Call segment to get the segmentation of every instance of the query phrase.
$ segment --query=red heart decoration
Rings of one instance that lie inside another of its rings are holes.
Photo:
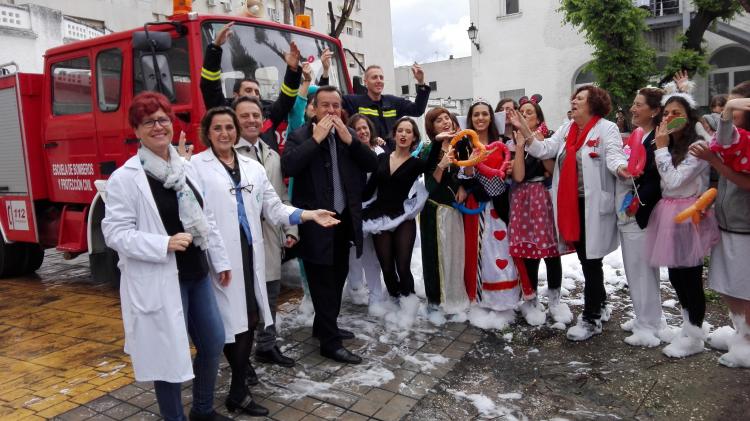
[[[508,260],[502,259],[497,259],[496,261],[496,265],[502,270],[503,270],[508,266],[509,262]]]
[[[506,238],[507,232],[503,230],[504,231],[494,231],[493,234],[496,239],[500,241],[502,241]]]
[[[499,219],[499,215],[497,211],[495,209],[491,209],[491,217],[494,219]]]

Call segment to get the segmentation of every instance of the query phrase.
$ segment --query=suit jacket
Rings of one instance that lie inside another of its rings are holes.
[[[319,144],[312,138],[312,123],[308,123],[290,134],[281,158],[282,171],[287,176],[295,178],[292,202],[295,207],[308,210],[319,209],[333,210],[333,186],[329,143],[326,139]],[[347,146],[336,134],[337,158],[340,177],[346,196],[346,201],[351,227],[342,227],[349,230],[353,241],[357,249],[357,256],[361,255],[362,249],[362,180],[366,173],[375,171],[377,164],[376,155],[370,148],[358,141],[353,130],[349,129],[353,141]],[[300,257],[316,264],[333,265],[334,228],[324,228],[312,222],[307,222],[299,225],[300,239]]]
[[[265,253],[265,276],[267,282],[275,281],[281,278],[282,249],[287,235],[293,236],[299,240],[298,226],[282,225],[274,225],[268,219],[262,218],[262,225]],[[266,172],[268,178],[276,193],[284,204],[289,205],[288,191],[286,186],[283,181],[280,158],[279,154],[260,138],[255,146],[260,148],[261,162]],[[258,158],[255,154],[249,153],[246,155],[257,162]],[[242,146],[250,143],[244,140],[236,146]]]

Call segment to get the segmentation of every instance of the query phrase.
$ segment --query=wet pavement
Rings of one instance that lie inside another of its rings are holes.
[[[296,420],[336,419],[351,420],[579,419],[647,419],[712,420],[744,419],[750,407],[750,371],[720,367],[716,360],[721,352],[710,350],[687,359],[675,360],[662,356],[660,347],[649,349],[628,346],[621,341],[627,334],[618,327],[633,311],[618,256],[605,259],[605,274],[613,315],[601,335],[584,343],[571,343],[550,323],[540,327],[529,327],[521,319],[502,330],[482,330],[461,322],[433,326],[422,313],[409,332],[367,314],[367,308],[346,303],[339,324],[358,335],[345,345],[365,358],[363,365],[345,366],[320,357],[316,341],[311,336],[312,313],[300,310],[298,292],[287,295],[279,313],[280,345],[284,352],[298,361],[294,369],[255,364],[262,384],[252,389],[257,401],[270,409],[270,420]],[[117,293],[113,288],[91,283],[85,257],[66,262],[53,252],[35,277],[0,281],[0,419],[133,420],[159,419],[159,412],[151,384],[134,382],[128,357],[122,353],[122,328]],[[569,293],[564,299],[576,314],[582,309],[581,272],[574,258],[564,258],[564,287]],[[662,297],[668,322],[675,327],[680,321],[672,290],[663,275]],[[227,392],[230,375],[226,361],[222,361],[215,402],[217,410],[226,414],[223,402]],[[725,308],[710,294],[707,320],[716,327],[726,324]],[[184,385],[183,402],[188,411],[192,396],[189,382]],[[416,261],[413,273],[422,273]]]

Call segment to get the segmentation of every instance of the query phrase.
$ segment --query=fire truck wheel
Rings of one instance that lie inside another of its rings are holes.
[[[44,256],[44,249],[37,244],[33,244],[27,243],[24,251],[25,253],[25,263],[23,273],[28,274],[34,272],[39,269],[43,262]]]
[[[24,255],[22,245],[18,243],[8,244],[0,236],[0,277],[4,278],[17,276],[23,273],[24,266]]]
[[[119,287],[120,279],[120,272],[117,266],[119,259],[118,254],[112,249],[107,247],[103,252],[89,254],[89,260],[92,280],[96,282],[110,284],[116,287]]]

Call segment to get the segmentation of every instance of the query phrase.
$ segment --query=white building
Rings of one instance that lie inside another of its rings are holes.
[[[472,58],[474,96],[485,96],[492,101],[505,97],[518,97],[538,93],[544,96],[542,105],[548,120],[554,125],[561,122],[568,108],[568,98],[576,85],[593,81],[593,76],[581,70],[591,59],[592,50],[573,26],[563,24],[563,16],[557,10],[560,6],[558,1],[514,0],[470,0],[470,17],[478,31],[479,48],[473,47]],[[706,106],[712,94],[723,93],[741,81],[750,79],[750,50],[746,47],[750,41],[750,18],[743,14],[729,24],[720,23],[706,34],[710,62],[714,67],[707,78],[697,78],[698,90],[695,95],[700,105]],[[646,37],[657,50],[659,66],[663,66],[669,53],[679,46],[677,38],[684,30],[692,5],[688,0],[639,1],[651,9],[652,17],[647,20],[651,30]]]
[[[41,72],[43,67],[43,54],[49,48],[77,40],[91,38],[109,31],[118,31],[136,28],[146,22],[165,20],[172,12],[172,0],[80,0],[70,1],[48,0],[0,0],[0,43],[4,48],[0,49],[0,64],[14,61],[23,72]],[[354,57],[363,65],[378,64],[384,68],[387,92],[395,92],[395,85],[390,9],[390,0],[358,0],[345,29],[340,38],[347,53],[347,65],[351,76],[364,74]],[[243,4],[244,0],[192,0],[193,10],[199,13],[232,14]],[[312,16],[312,29],[324,33],[330,33],[327,0],[307,0],[305,13]],[[276,21],[283,21],[283,15],[280,11],[281,0],[265,0],[266,18]],[[342,0],[334,0],[334,12],[338,10]]]

